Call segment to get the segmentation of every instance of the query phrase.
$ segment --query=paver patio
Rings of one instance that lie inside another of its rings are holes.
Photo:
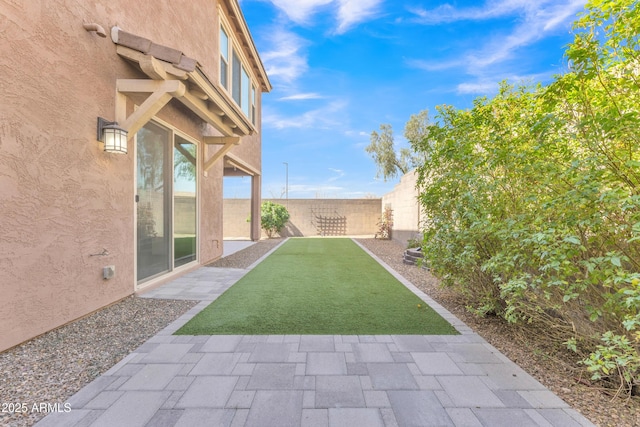
[[[451,323],[462,334],[455,336],[326,336],[304,335],[232,336],[177,336],[171,335],[249,270],[207,268],[203,267],[142,296],[174,298],[182,291],[203,301],[70,398],[71,412],[50,414],[38,426],[274,426],[520,426],[592,426],[590,422],[499,352],[445,309],[394,272],[395,276]]]

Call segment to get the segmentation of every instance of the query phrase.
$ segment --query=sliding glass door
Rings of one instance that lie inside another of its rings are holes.
[[[179,266],[195,260],[196,256],[197,202],[196,163],[197,154],[196,145],[176,135],[174,143],[174,222],[175,226],[174,233],[174,267]]]
[[[142,282],[166,273],[181,265],[196,260],[197,218],[197,152],[196,145],[177,135],[171,130],[151,122],[142,127],[137,136],[137,281]]]

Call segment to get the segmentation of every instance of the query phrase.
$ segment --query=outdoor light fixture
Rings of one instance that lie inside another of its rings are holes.
[[[120,127],[117,122],[110,122],[98,116],[97,129],[97,139],[104,143],[104,151],[107,152],[125,154],[127,153],[127,145],[128,131]]]

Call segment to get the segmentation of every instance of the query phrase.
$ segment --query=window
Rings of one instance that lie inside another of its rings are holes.
[[[227,34],[221,26],[220,33],[220,81],[223,86],[228,90],[228,79],[229,57],[229,40]]]
[[[220,30],[220,81],[222,86],[230,93],[232,98],[241,109],[245,115],[255,126],[256,120],[256,90],[255,86],[252,82],[250,74],[245,66],[241,57],[233,45],[233,41],[229,39],[228,33],[221,25]]]
[[[174,193],[173,217],[174,261],[174,268],[196,260],[197,200],[197,145],[175,134],[173,151],[174,181],[173,185]]]
[[[232,57],[232,97],[240,107],[241,104],[241,68],[242,70],[241,62],[234,49]]]
[[[249,77],[244,67],[242,67],[241,90],[241,101],[240,105],[242,109],[246,116],[250,118],[250,90],[251,86]]]
[[[251,84],[251,117],[250,115],[251,120],[254,125],[256,124],[256,93],[255,86]]]

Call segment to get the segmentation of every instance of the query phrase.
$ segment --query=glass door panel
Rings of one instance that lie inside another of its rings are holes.
[[[196,145],[176,135],[174,145],[174,268],[183,265],[196,259],[197,209],[197,184],[196,180],[197,150]]]
[[[143,127],[137,134],[137,194],[138,198],[137,209],[137,280],[141,281],[171,270],[171,246],[172,238],[171,227],[172,163],[171,154],[170,135],[169,131],[150,122]]]

